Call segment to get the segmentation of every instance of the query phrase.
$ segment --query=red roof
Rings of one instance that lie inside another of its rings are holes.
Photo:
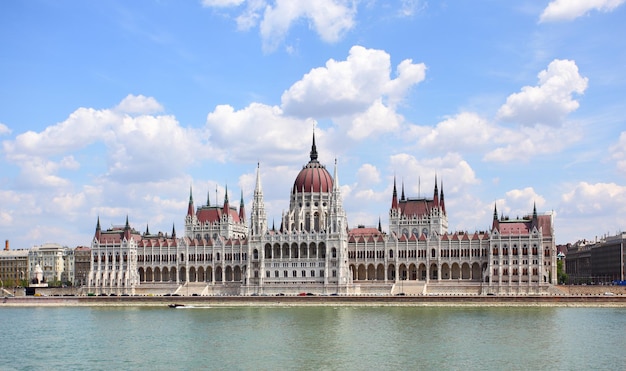
[[[196,212],[196,217],[200,223],[207,223],[205,222],[213,223],[218,222],[222,220],[223,212],[223,207],[214,206],[206,207],[199,208]],[[236,208],[232,207],[229,210],[229,214],[235,222],[241,222]]]
[[[359,228],[350,229],[348,232],[349,238],[348,242],[352,243],[357,242],[362,243],[366,241],[371,242],[384,242],[384,233],[380,232],[377,228],[371,227],[357,227]]]
[[[399,205],[402,215],[409,217],[413,217],[414,216],[419,217],[430,214],[430,209],[434,207],[434,201],[422,198],[419,199],[412,199],[400,200]]]
[[[528,219],[522,219],[524,220],[499,221],[498,228],[500,234],[507,235],[527,235],[531,233],[532,227],[532,220]],[[551,232],[551,215],[541,215],[537,217],[537,229],[542,228],[542,232],[544,236],[549,236]]]

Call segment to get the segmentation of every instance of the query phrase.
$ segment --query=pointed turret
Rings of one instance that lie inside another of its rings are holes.
[[[173,222],[172,231],[172,238],[175,239],[176,237],[176,232],[174,223]]]
[[[437,176],[435,173],[435,179],[434,194],[433,199],[434,203],[434,207],[439,207],[439,198],[437,182]]]
[[[126,240],[130,240],[131,229],[129,223],[128,215],[127,214],[124,230],[124,237]]]
[[[227,184],[225,187],[225,192],[223,210],[223,215],[228,216],[229,214],[229,204],[228,193]]]
[[[207,207],[210,207],[211,204],[210,199],[210,190],[208,190],[207,193]]]
[[[533,206],[532,223],[532,227],[538,227],[538,216],[536,208],[536,204],[537,203],[533,202]]]
[[[398,208],[397,190],[396,185],[396,179],[394,175],[394,181],[392,199],[392,203],[391,208],[394,209],[394,210]]]
[[[146,229],[145,234],[146,236],[150,235],[148,223],[146,225]]]
[[[401,196],[400,200],[401,202],[405,201],[404,183],[404,181],[402,181],[401,188]]]
[[[338,191],[340,189],[339,185],[338,174],[338,169],[337,160],[335,157],[335,162],[334,173],[333,178],[334,176],[333,183],[333,189],[334,191]]]
[[[382,233],[381,219],[379,216],[378,227],[378,231]]]
[[[239,211],[239,217],[241,223],[245,222],[245,208],[244,204],[243,191],[241,191],[241,195]]]
[[[101,237],[101,229],[99,217],[98,215],[97,222],[95,235],[95,239],[99,241],[100,241]]]
[[[443,214],[446,214],[445,203],[444,198],[443,181],[441,181],[440,199],[440,203]]]
[[[260,163],[257,163],[256,185],[255,186],[253,200],[252,204],[251,219],[251,235],[260,235],[264,234],[267,230],[267,220],[265,212],[262,188],[260,174]]]
[[[188,207],[187,216],[189,216],[190,217],[194,215],[194,208],[192,192],[192,186],[190,186],[189,202]]]
[[[492,226],[492,230],[495,229],[497,229],[499,225],[497,209],[497,206],[494,202],[494,209]]]
[[[255,188],[255,193],[262,193],[262,189],[260,175],[260,163],[257,163],[256,183]]]

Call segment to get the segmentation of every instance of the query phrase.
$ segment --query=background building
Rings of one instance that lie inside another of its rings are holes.
[[[565,259],[566,272],[569,277],[569,283],[578,284],[606,284],[616,281],[624,281],[625,277],[625,264],[626,258],[624,246],[626,242],[626,231],[614,236],[609,236],[593,242],[583,240],[575,243],[569,247]]]
[[[28,270],[28,255],[29,251],[25,249],[11,250],[9,248],[9,240],[5,241],[5,246],[4,250],[0,251],[0,287],[6,290],[2,295],[12,293],[11,289],[17,286],[23,286],[27,284]]]
[[[43,280],[50,285],[60,285],[64,282],[63,279],[69,277],[65,269],[72,269],[71,267],[67,267],[66,262],[68,248],[55,243],[47,243],[40,246],[36,246],[30,249],[28,253],[29,274],[28,276],[31,281],[35,276],[36,267],[39,266],[43,273]]]
[[[79,287],[86,285],[89,273],[90,268],[91,256],[91,248],[83,246],[79,246],[74,249],[74,276],[73,285]]]

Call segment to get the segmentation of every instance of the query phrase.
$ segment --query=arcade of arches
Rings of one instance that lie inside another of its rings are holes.
[[[456,263],[449,264],[444,262],[439,266],[433,262],[428,268],[423,262],[418,265],[413,263],[407,264],[402,263],[397,266],[393,264],[385,265],[381,263],[377,264],[351,264],[350,267],[353,281],[393,281],[397,277],[401,280],[418,280],[422,281],[433,280],[457,280],[482,281],[482,271],[488,267],[484,262],[482,269],[478,262],[474,262],[473,264],[465,263],[460,264]]]
[[[214,268],[210,266],[206,267],[202,266],[190,266],[187,273],[187,268],[183,266],[178,269],[175,267],[146,267],[148,268],[140,267],[139,269],[140,283],[182,282],[205,282],[209,283],[222,282],[242,282],[246,267],[238,265],[227,265],[226,267],[218,266]]]

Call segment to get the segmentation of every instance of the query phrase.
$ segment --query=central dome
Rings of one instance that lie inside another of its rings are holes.
[[[331,176],[324,166],[317,160],[318,156],[315,143],[315,137],[313,134],[313,142],[310,154],[310,161],[299,173],[295,180],[292,192],[294,194],[300,192],[331,192],[333,188],[333,180]]]

